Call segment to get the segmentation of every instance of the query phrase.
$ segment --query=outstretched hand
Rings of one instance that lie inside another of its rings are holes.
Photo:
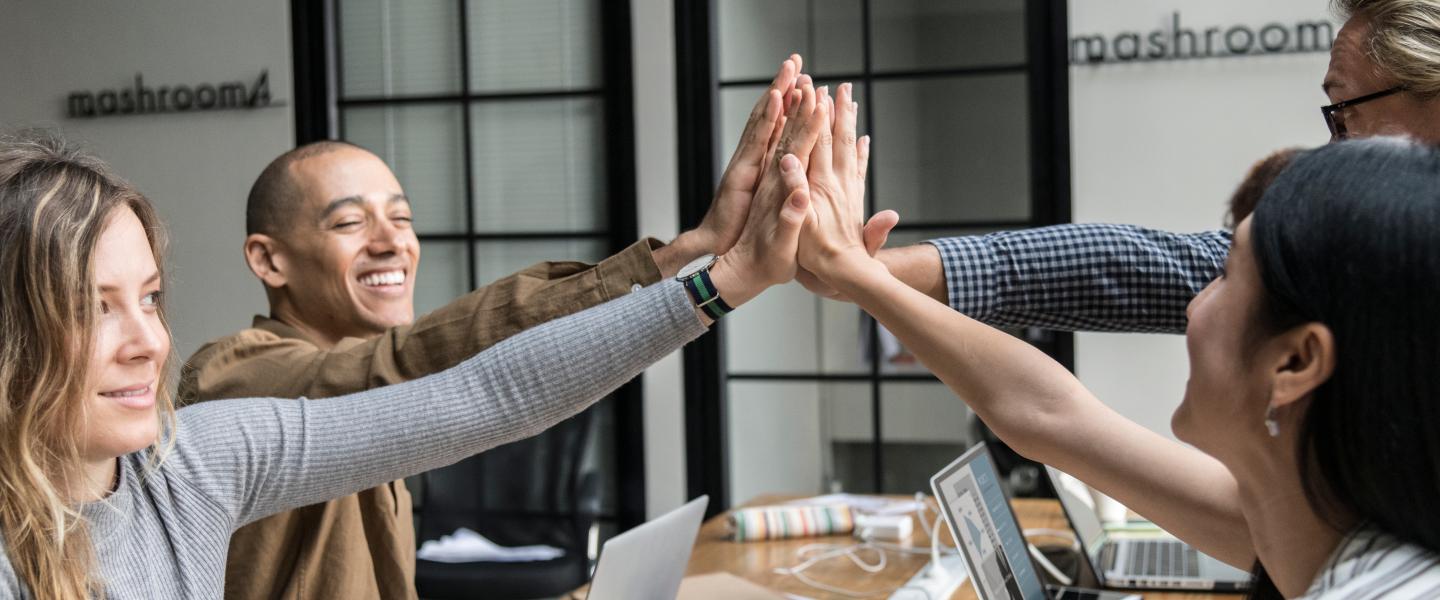
[[[873,257],[885,246],[890,233],[899,222],[899,216],[896,211],[887,209],[872,215],[864,226],[862,234],[867,252]],[[820,297],[840,301],[848,302],[852,300],[807,270],[803,266],[798,269],[795,279],[808,291]],[[868,145],[868,138],[863,138],[859,143]]]
[[[730,251],[724,254],[710,273],[716,286],[732,306],[742,303],[769,286],[790,281],[795,277],[800,230],[809,212],[806,190],[806,161],[797,157],[811,157],[818,139],[829,131],[829,113],[808,76],[801,75],[796,82],[802,97],[788,112],[773,153],[774,159],[765,167],[755,193],[742,230]]]
[[[853,101],[851,84],[841,84],[834,99],[822,95],[820,111],[834,115],[829,129],[821,134],[812,150],[807,172],[808,188],[799,192],[809,196],[810,215],[803,228],[798,257],[799,265],[823,282],[838,272],[853,267],[859,261],[873,261],[873,255],[897,220],[893,212],[882,217],[878,215],[867,228],[864,217],[865,176],[869,155],[869,138],[856,138],[858,104]]]
[[[793,54],[781,64],[774,79],[752,108],[739,142],[720,180],[714,200],[699,226],[692,232],[697,238],[697,243],[709,253],[724,254],[737,242],[745,224],[758,184],[767,168],[774,160],[774,150],[785,126],[788,112],[801,101],[801,91],[796,86],[804,62],[798,54]]]

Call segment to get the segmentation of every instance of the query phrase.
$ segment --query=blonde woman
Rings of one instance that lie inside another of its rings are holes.
[[[588,407],[652,363],[705,332],[707,316],[679,281],[667,281],[575,315],[523,332],[442,373],[403,384],[323,401],[260,399],[207,403],[175,411],[165,388],[171,353],[163,309],[163,229],[147,200],[95,159],[66,149],[52,138],[0,143],[0,490],[0,598],[220,598],[227,543],[233,529],[268,514],[345,495],[436,467],[539,431]],[[793,278],[798,232],[807,207],[786,199],[785,190],[803,185],[803,170],[792,156],[761,179],[742,239],[707,272],[724,301],[736,308],[769,286]],[[808,80],[784,127],[779,156],[789,149],[806,156],[826,121]]]

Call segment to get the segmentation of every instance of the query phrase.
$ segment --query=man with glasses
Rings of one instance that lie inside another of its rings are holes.
[[[1126,225],[1070,224],[986,235],[931,240],[915,246],[882,250],[878,256],[903,281],[975,319],[1002,326],[1036,326],[1059,330],[1090,331],[1184,333],[1187,303],[1218,275],[1230,248],[1231,234],[1227,229],[1183,235]],[[1333,140],[1381,135],[1405,135],[1430,143],[1440,143],[1440,0],[1334,0],[1334,8],[1346,20],[1331,49],[1330,65],[1322,85],[1332,103],[1320,109]],[[816,294],[834,296],[833,291],[802,274],[801,281]]]

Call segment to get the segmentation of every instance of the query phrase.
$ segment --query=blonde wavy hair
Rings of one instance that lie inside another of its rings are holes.
[[[81,480],[82,459],[76,434],[84,423],[89,382],[88,374],[98,297],[92,279],[92,262],[99,237],[116,210],[131,209],[145,227],[156,262],[163,269],[164,231],[150,202],[128,183],[112,174],[105,163],[72,147],[52,132],[28,132],[0,139],[0,453],[0,528],[11,566],[35,598],[82,599],[106,596],[96,572],[94,549],[81,508],[67,493]],[[174,411],[165,374],[156,392],[161,433],[151,454],[154,467],[167,450],[162,441],[174,428]]]
[[[1344,19],[1358,17],[1366,19],[1370,26],[1366,52],[1370,59],[1383,71],[1393,77],[1408,91],[1426,98],[1440,96],[1440,0],[1332,0],[1333,9]]]

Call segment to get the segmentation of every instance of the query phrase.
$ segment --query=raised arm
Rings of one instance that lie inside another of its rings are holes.
[[[1248,567],[1255,559],[1247,527],[1239,508],[1236,483],[1222,464],[1200,452],[1155,434],[1113,412],[1089,393],[1066,369],[1029,344],[958,313],[897,279],[885,265],[867,255],[861,231],[864,185],[856,165],[864,162],[868,149],[864,140],[854,147],[837,141],[832,159],[813,157],[809,174],[812,215],[802,235],[800,264],[876,317],[932,370],[1002,438],[1021,454],[1061,468],[1130,506],[1203,550],[1230,563]],[[835,140],[853,140],[854,113],[848,109],[848,90],[842,89],[837,112]]]
[[[180,410],[176,450],[167,465],[223,505],[233,507],[237,526],[275,512],[343,496],[385,482],[452,463],[489,448],[537,434],[557,422],[584,410],[656,361],[706,331],[679,282],[667,281],[595,308],[527,330],[443,372],[401,384],[324,400],[259,399],[201,403]]]
[[[1069,371],[1029,344],[954,311],[897,280],[877,261],[868,265],[846,261],[831,267],[825,278],[874,316],[966,403],[1006,443],[1025,457],[1058,467],[1111,496],[1209,554],[1242,568],[1252,566],[1255,555],[1239,504],[1236,482],[1222,464],[1197,450],[1161,436],[1120,415],[1091,395]]]
[[[950,307],[987,323],[1000,326],[1036,326],[1060,330],[1183,333],[1186,325],[1185,307],[1220,271],[1228,252],[1231,234],[1223,230],[1192,234],[1179,234],[1127,225],[1097,224],[1070,224],[1034,229],[929,241],[939,251]]]
[[[1186,304],[1217,274],[1228,252],[1231,235],[1225,230],[1180,234],[1126,225],[1100,224],[1068,224],[982,235],[935,239],[918,245],[880,250],[876,257],[903,283],[980,321],[997,326],[1033,326],[1072,331],[1184,333]],[[839,299],[834,288],[803,280],[812,291]]]

